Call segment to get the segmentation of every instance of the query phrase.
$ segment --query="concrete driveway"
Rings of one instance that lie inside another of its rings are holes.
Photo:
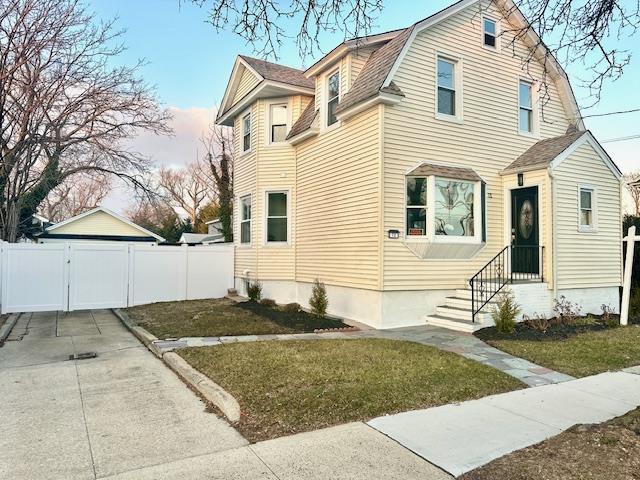
[[[23,314],[4,347],[0,348],[0,479],[86,479],[137,480],[166,479],[235,479],[300,480],[353,479],[380,480],[392,478],[431,480],[445,480],[451,477],[369,426],[359,422],[272,440],[251,445],[223,420],[204,410],[204,405],[165,365],[142,346],[109,311]],[[68,361],[69,354],[96,351],[97,359]]]

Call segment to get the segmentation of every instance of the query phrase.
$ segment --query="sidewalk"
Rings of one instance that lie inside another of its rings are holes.
[[[376,418],[368,422],[369,425],[430,462],[455,476],[463,474],[511,452],[533,445],[558,434],[576,424],[600,423],[624,414],[640,405],[640,367],[635,367],[619,372],[611,372],[553,385],[549,385],[492,396],[472,401]]]

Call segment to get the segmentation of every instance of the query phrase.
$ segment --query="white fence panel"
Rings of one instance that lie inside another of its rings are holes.
[[[175,246],[149,246],[135,245],[131,247],[129,287],[129,306],[165,301],[186,300],[186,287],[187,251],[189,247]]]
[[[67,289],[68,275],[68,252],[65,244],[13,244],[3,243],[2,248],[2,313],[40,311],[67,310],[68,293]]]
[[[94,244],[70,243],[70,250],[69,311],[98,308],[123,308],[127,306],[129,249],[127,244]]]
[[[222,244],[207,246],[198,246],[189,248],[187,255],[187,299],[219,298],[225,296],[228,289],[234,287],[234,247],[230,244]]]

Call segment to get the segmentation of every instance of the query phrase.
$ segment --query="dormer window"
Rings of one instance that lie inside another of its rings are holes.
[[[495,21],[488,18],[483,18],[483,38],[484,46],[492,48],[496,48],[497,44],[497,26]]]
[[[336,71],[327,78],[327,126],[331,126],[337,122],[337,118],[335,112],[339,101],[340,89],[340,72]]]

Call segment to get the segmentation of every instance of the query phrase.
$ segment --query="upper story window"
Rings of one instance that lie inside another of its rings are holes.
[[[284,243],[288,241],[288,219],[287,192],[267,192],[267,226],[266,230],[267,234],[267,243]]]
[[[436,107],[436,115],[440,118],[457,121],[461,121],[462,117],[461,65],[461,61],[447,56],[437,56],[437,70],[436,74],[437,82]]]
[[[240,244],[247,244],[251,243],[251,220],[252,216],[251,195],[247,195],[240,199]]]
[[[243,116],[241,121],[242,133],[242,151],[245,152],[249,151],[251,148],[251,113],[249,112]]]
[[[495,21],[488,18],[483,18],[483,42],[486,47],[496,48],[497,44],[497,25]]]
[[[529,133],[533,133],[534,129],[533,101],[532,98],[532,83],[520,79],[519,86],[519,128],[520,132]]]
[[[335,114],[335,111],[339,101],[340,89],[340,72],[336,71],[327,78],[327,126],[331,126],[337,122],[337,118]]]
[[[579,187],[579,229],[582,231],[591,231],[595,230],[595,192],[593,188],[587,187]]]
[[[406,184],[406,227],[407,235],[412,236],[426,236],[427,220],[427,178],[423,177],[407,177]]]
[[[282,104],[274,104],[270,105],[270,110],[269,114],[270,118],[270,122],[269,139],[270,143],[280,143],[285,141],[287,133],[287,103]]]

